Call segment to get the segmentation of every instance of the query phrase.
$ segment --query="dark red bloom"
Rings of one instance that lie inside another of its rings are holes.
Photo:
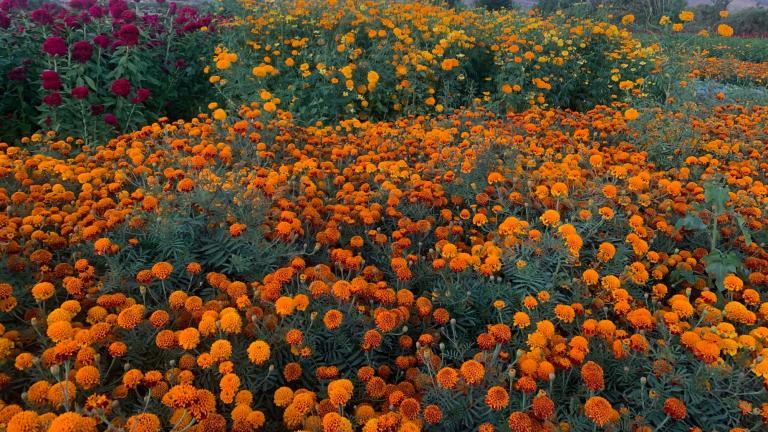
[[[106,49],[108,47],[109,43],[109,38],[106,34],[101,34],[94,37],[93,42],[97,45],[102,49]]]
[[[5,14],[1,12],[0,13],[0,28],[7,29],[10,25],[11,22],[9,17]]]
[[[43,98],[43,103],[50,106],[55,107],[61,105],[62,101],[61,95],[57,92],[53,92]]]
[[[132,10],[128,9],[128,10],[123,11],[121,15],[121,19],[125,22],[131,22],[135,21],[136,17],[136,13]]]
[[[110,0],[108,5],[111,16],[115,19],[121,18],[122,12],[128,9],[127,3],[123,0]]]
[[[61,90],[62,84],[58,73],[54,71],[50,70],[44,70],[41,74],[42,85],[44,89],[49,90]]]
[[[14,9],[18,9],[22,10],[28,8],[28,0],[2,0],[0,3],[0,10],[9,11]]]
[[[131,24],[125,24],[117,31],[117,36],[125,45],[132,46],[137,44],[139,40],[139,29],[135,25]]]
[[[105,13],[104,9],[98,6],[93,6],[88,9],[88,13],[93,17],[95,18],[99,18],[104,17]]]
[[[79,26],[80,24],[79,19],[77,16],[71,15],[67,15],[69,16],[64,17],[63,21],[65,26],[69,28],[75,28]]]
[[[135,97],[131,99],[131,103],[135,104],[139,104],[144,102],[145,101],[151,96],[151,92],[149,89],[143,88],[138,88],[136,92],[136,96]]]
[[[128,97],[131,91],[131,84],[129,80],[125,79],[118,79],[113,82],[111,86],[111,90],[115,95],[123,97]]]
[[[45,53],[52,56],[63,56],[67,54],[67,47],[66,43],[64,39],[60,37],[48,37],[43,43],[42,48]]]
[[[105,108],[104,109],[104,105],[100,104],[93,104],[90,109],[92,114],[92,115],[96,116],[104,112]]]
[[[118,121],[115,115],[110,113],[104,115],[104,119],[105,123],[109,124],[116,127],[118,125]]]
[[[93,46],[89,42],[85,41],[79,41],[73,45],[72,54],[72,58],[77,62],[83,64],[87,62],[91,57],[93,53]]]
[[[47,25],[53,23],[53,18],[47,10],[39,8],[31,12],[31,18],[32,20],[39,24]]]
[[[9,80],[22,82],[26,80],[27,76],[27,69],[23,66],[17,66],[10,70],[8,74],[8,78]]]
[[[85,86],[77,86],[79,87],[74,87],[71,91],[71,96],[75,98],[76,99],[81,100],[86,99],[89,93],[89,89]]]

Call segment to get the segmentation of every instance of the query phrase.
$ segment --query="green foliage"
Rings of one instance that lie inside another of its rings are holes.
[[[189,117],[195,115],[208,102],[210,89],[202,72],[204,56],[214,47],[216,21],[202,9],[184,8],[162,4],[143,10],[128,10],[127,3],[122,7],[137,17],[135,23],[112,17],[104,3],[90,11],[69,10],[52,4],[46,4],[34,11],[29,8],[11,8],[1,14],[10,21],[7,27],[0,29],[0,116],[3,122],[0,140],[9,140],[41,131],[55,130],[60,136],[72,136],[89,142],[106,139],[122,131],[133,130],[162,116]],[[50,38],[62,38],[65,53],[51,54],[42,49],[44,43]],[[130,88],[126,96],[113,93],[112,84],[119,79],[129,80]],[[44,71],[57,76],[58,84],[46,84],[40,77]],[[122,13],[113,5],[116,15]]]

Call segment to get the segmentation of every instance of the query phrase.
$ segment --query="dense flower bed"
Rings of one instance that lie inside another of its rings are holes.
[[[690,75],[691,77],[712,79],[720,82],[762,86],[768,85],[768,62],[756,62],[744,61],[731,57],[707,57],[703,58],[699,58],[693,61],[693,69]]]
[[[34,10],[23,0],[4,0],[0,5],[0,120],[3,124],[0,139],[14,139],[41,130],[51,130],[89,140],[97,140],[116,135],[116,131],[130,131],[165,114],[177,116],[193,116],[207,100],[195,97],[204,81],[202,77],[201,50],[214,45],[210,34],[215,24],[213,17],[192,7],[162,2],[152,5],[122,0],[110,0],[107,5],[93,0],[72,0],[65,6],[55,3],[44,3]]]
[[[222,41],[208,70],[211,82],[232,107],[260,99],[262,91],[270,92],[273,105],[292,112],[302,121],[343,118],[384,119],[404,114],[437,113],[457,107],[482,105],[500,111],[528,109],[531,105],[581,108],[644,96],[650,87],[647,79],[654,67],[656,49],[645,47],[626,30],[608,23],[562,16],[547,17],[511,11],[454,10],[422,1],[268,1],[245,2],[235,26]]]
[[[268,110],[264,103],[241,108],[238,116],[220,109],[189,122],[158,122],[99,146],[79,147],[71,140],[39,135],[0,147],[2,265],[0,347],[1,423],[10,431],[162,430],[191,431],[257,430],[362,431],[625,430],[756,430],[768,424],[765,387],[768,376],[768,305],[763,298],[768,272],[766,244],[766,108],[718,107],[708,114],[598,107],[585,113],[536,109],[499,118],[487,110],[407,117],[391,122],[346,121],[334,126],[298,126],[287,112]]]

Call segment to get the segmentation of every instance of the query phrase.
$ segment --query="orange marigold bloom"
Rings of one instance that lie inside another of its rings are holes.
[[[352,432],[353,430],[351,422],[347,419],[334,412],[325,414],[322,421],[323,428],[323,432]]]
[[[283,370],[283,374],[286,380],[289,382],[295,381],[301,377],[303,371],[299,363],[291,362],[286,365]]]
[[[53,432],[82,432],[95,431],[96,429],[92,422],[86,418],[75,412],[66,412],[53,419],[47,430]]]
[[[412,398],[406,398],[400,403],[399,408],[400,413],[406,418],[411,420],[415,419],[419,415],[420,409],[420,404],[416,399]]]
[[[6,432],[35,432],[41,430],[40,417],[35,411],[21,411],[12,416],[6,425]]]
[[[178,343],[180,347],[186,350],[191,350],[196,348],[200,341],[200,334],[198,330],[192,326],[177,333],[177,337]]]
[[[627,319],[634,328],[639,329],[650,329],[654,328],[655,324],[654,318],[649,310],[645,308],[641,308],[634,310],[630,311],[627,315]]]
[[[575,312],[572,306],[559,304],[554,307],[554,312],[556,316],[559,320],[564,322],[569,323],[573,321],[575,317]]]
[[[604,375],[602,367],[593,361],[589,361],[582,366],[581,371],[581,375],[586,387],[593,392],[601,391],[604,387]]]
[[[671,397],[666,399],[664,403],[663,409],[666,415],[667,415],[674,420],[681,420],[685,418],[687,414],[686,404],[678,398]]]
[[[337,407],[345,405],[350,399],[353,393],[354,388],[352,382],[346,379],[332,381],[328,386],[328,396],[332,404]]]
[[[425,422],[429,424],[438,424],[442,419],[443,414],[439,406],[432,404],[425,406],[423,415]]]
[[[137,304],[129,307],[120,312],[117,319],[117,324],[124,329],[132,329],[139,325],[143,319],[145,309],[143,305]]]
[[[513,322],[514,326],[520,329],[523,329],[529,326],[531,322],[529,315],[524,312],[516,312],[513,317]]]
[[[509,395],[506,389],[502,387],[498,386],[494,386],[488,389],[485,399],[485,403],[493,410],[498,411],[502,410],[508,406],[509,402]]]
[[[171,274],[173,270],[173,266],[167,262],[158,262],[152,266],[151,270],[151,274],[158,279],[162,281],[168,278]]]
[[[303,332],[298,329],[290,329],[286,334],[285,338],[286,342],[293,346],[297,346],[303,343]]]
[[[519,412],[513,412],[508,419],[508,425],[512,432],[529,432],[533,430],[533,422],[527,413]]]
[[[323,316],[323,321],[327,329],[334,330],[339,328],[343,320],[343,313],[335,309],[331,309],[325,313],[324,318]]]
[[[444,367],[438,371],[436,378],[438,383],[442,388],[446,389],[450,389],[454,388],[458,380],[459,375],[457,370],[449,367]]]
[[[598,426],[603,427],[611,421],[613,417],[613,408],[607,400],[598,396],[592,396],[587,401],[584,406],[586,416],[594,423]]]
[[[247,353],[250,361],[255,364],[260,365],[265,363],[269,358],[271,354],[270,347],[268,343],[262,340],[258,340],[251,343],[247,349]]]
[[[743,289],[744,283],[740,278],[732,274],[727,274],[723,281],[723,285],[727,290],[732,291],[740,291]]]
[[[53,284],[49,282],[41,282],[32,287],[31,292],[36,301],[41,302],[46,300],[52,297],[55,292],[55,288]]]
[[[471,385],[475,385],[480,383],[484,379],[485,373],[485,367],[480,362],[473,360],[468,360],[463,363],[460,368],[460,372],[462,377],[464,381]]]
[[[157,432],[161,430],[161,422],[157,415],[150,413],[142,413],[129,417],[126,423],[127,429],[132,432]]]
[[[100,374],[99,369],[91,365],[86,365],[79,369],[76,374],[75,379],[76,383],[82,388],[86,390],[92,388],[98,384],[100,380]]]
[[[550,227],[556,226],[560,221],[560,214],[555,210],[547,210],[541,215],[540,220],[545,226]]]
[[[554,416],[555,412],[555,405],[551,398],[548,397],[547,394],[542,391],[533,399],[532,404],[532,412],[535,417],[541,420],[545,420],[549,419]]]

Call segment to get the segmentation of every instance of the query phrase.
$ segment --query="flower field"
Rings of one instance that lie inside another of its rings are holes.
[[[319,432],[504,431],[752,432],[768,429],[768,278],[768,106],[761,98],[766,62],[743,55],[729,32],[716,29],[697,57],[676,59],[674,32],[695,18],[691,11],[667,16],[656,42],[639,36],[631,14],[612,21],[533,11],[487,11],[408,2],[309,0],[228,4],[178,14],[175,4],[135,12],[115,0],[107,5],[71,6],[55,15],[65,22],[72,10],[104,11],[101,30],[39,22],[32,37],[10,25],[49,10],[2,2],[1,36],[28,48],[24,92],[62,96],[61,106],[26,97],[29,110],[38,105],[42,123],[18,122],[0,148],[0,429],[10,432],[303,431]],[[75,43],[103,34],[118,44],[100,49],[113,65],[95,68],[96,54],[73,64]],[[145,59],[148,69],[126,77],[128,94],[113,82],[122,55]],[[136,26],[141,37],[132,45],[119,37],[142,13],[167,25]],[[86,104],[104,105],[134,118],[109,125]],[[199,113],[177,120],[171,107],[195,100]],[[145,100],[132,102],[144,82],[155,86]],[[194,67],[169,70],[164,56]],[[184,89],[201,89],[182,102],[173,94]],[[88,91],[82,100],[73,93],[79,78]],[[62,55],[40,54],[57,43]],[[176,79],[187,87],[164,88]]]

